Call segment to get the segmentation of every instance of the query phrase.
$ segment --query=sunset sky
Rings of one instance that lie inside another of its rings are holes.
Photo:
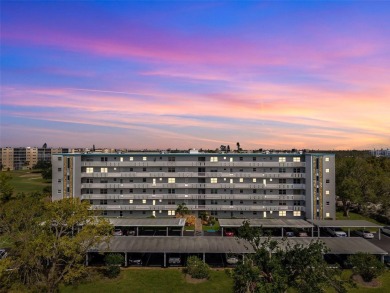
[[[346,149],[390,148],[390,1],[312,1],[308,2],[254,1],[149,1],[98,1],[33,1],[29,2],[1,1],[1,141],[0,146],[41,146],[46,142],[49,147],[103,147],[139,149],[148,148],[207,148],[214,149],[223,144],[234,146],[239,141],[243,149],[273,148]]]

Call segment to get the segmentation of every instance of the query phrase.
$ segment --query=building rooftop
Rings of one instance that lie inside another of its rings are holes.
[[[112,225],[118,227],[184,227],[185,223],[185,219],[181,218],[154,218],[156,219],[148,218],[141,219],[123,218],[107,218]]]
[[[353,228],[351,227],[366,228],[370,227],[379,228],[385,226],[373,223],[368,221],[362,220],[307,220],[310,222],[314,224],[315,226],[320,227],[326,227],[339,228],[346,227]]]

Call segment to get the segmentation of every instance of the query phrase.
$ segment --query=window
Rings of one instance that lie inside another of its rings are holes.
[[[148,170],[145,168],[143,168],[143,172],[146,172]]]
[[[62,170],[62,168],[58,168],[58,171],[61,172]]]
[[[58,183],[61,183],[62,180],[60,179],[58,179]]]
[[[175,157],[168,157],[168,161],[175,161]]]
[[[286,168],[279,168],[279,173],[286,173]]]
[[[144,204],[146,204],[146,199],[143,199],[142,202]]]
[[[175,205],[175,201],[173,200],[168,200],[168,205]]]
[[[294,157],[293,160],[293,162],[300,162],[300,157]]]
[[[301,173],[301,169],[299,168],[294,168],[293,171],[293,173]]]
[[[326,218],[330,218],[330,213],[326,213]]]
[[[143,161],[147,161],[147,157],[143,157]]]
[[[254,194],[258,192],[257,191],[256,189],[253,189],[253,192]]]
[[[330,183],[330,180],[328,179],[326,179],[326,183]]]
[[[257,215],[257,212],[255,211],[254,210],[253,215]]]
[[[293,211],[293,216],[301,216],[301,211]]]
[[[168,167],[168,172],[175,172],[175,168],[173,167]]]
[[[285,184],[286,183],[286,179],[279,179],[279,183],[281,184]]]
[[[100,201],[100,205],[107,205],[107,200],[105,199],[101,200]]]
[[[57,193],[60,194],[61,194],[61,190],[58,190]]]
[[[244,182],[244,180],[245,179],[241,178],[239,180],[240,183]]]
[[[218,214],[218,212],[216,211],[211,211],[211,215],[213,216],[217,216]]]
[[[218,189],[211,189],[210,192],[211,190],[211,194],[217,194],[218,193]]]
[[[129,204],[133,204],[133,199],[130,199],[129,202]]]
[[[175,194],[175,189],[168,189],[168,194]]]
[[[101,157],[101,161],[104,162],[102,161],[107,161],[109,159],[106,157]]]
[[[175,216],[175,211],[173,210],[169,210],[168,212],[168,216]]]
[[[279,211],[279,217],[285,217],[286,215],[286,211]]]
[[[294,177],[293,182],[293,184],[300,184],[301,182],[301,180],[299,179],[295,179]]]
[[[210,157],[210,162],[218,162],[218,157]]]
[[[100,194],[107,194],[107,189],[100,189]]]
[[[120,157],[120,162],[123,162],[123,157]]]
[[[280,190],[279,191],[279,195],[285,195],[286,194],[286,190],[284,189]]]
[[[145,182],[146,182],[146,178],[142,178],[142,181]]]
[[[279,162],[286,162],[286,157],[279,157]]]
[[[325,157],[325,161],[328,162],[329,162],[329,157]]]
[[[257,179],[255,178],[253,178],[253,182],[256,183]]]
[[[243,161],[243,157],[239,157],[239,160],[242,161]]]
[[[325,192],[326,195],[329,195],[330,193],[329,189],[328,191],[327,189]]]
[[[108,172],[108,168],[104,167],[105,168],[101,168],[101,173],[107,173]]]
[[[256,157],[253,157],[253,161],[256,161]]]
[[[325,169],[325,172],[328,173],[330,172],[330,169]]]
[[[330,204],[330,202],[328,200],[326,203],[326,206],[329,206]]]
[[[229,158],[229,161],[232,162],[233,162],[233,158]]]
[[[175,178],[168,178],[168,183],[175,183]]]
[[[253,168],[253,172],[256,172],[256,168]]]
[[[129,160],[132,161],[135,159],[133,157],[129,157]]]
[[[58,157],[58,161],[62,161],[62,157]]]
[[[218,204],[217,200],[211,200],[210,204],[211,202],[211,205],[217,205]]]
[[[210,181],[210,183],[217,183],[217,178],[211,178]]]

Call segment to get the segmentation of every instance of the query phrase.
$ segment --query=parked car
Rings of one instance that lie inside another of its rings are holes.
[[[385,226],[387,227],[383,227],[381,228],[381,232],[385,234],[390,236],[390,226]]]
[[[291,231],[288,231],[285,233],[286,237],[294,237],[295,235],[295,233]]]
[[[308,237],[308,236],[307,232],[303,231],[299,231],[301,232],[298,232],[298,236],[301,237]]]
[[[347,237],[347,234],[340,228],[326,228],[326,230],[331,236],[336,237]]]
[[[143,262],[142,263],[142,259],[138,258],[134,259],[128,259],[128,265],[137,265],[142,266]]]
[[[173,256],[169,257],[168,261],[169,265],[173,265],[180,266],[181,264],[181,259],[180,257],[176,257]]]
[[[372,239],[374,238],[374,234],[369,231],[365,230],[356,230],[355,233],[360,236],[367,239]]]
[[[113,236],[123,236],[123,234],[122,230],[118,229],[115,229],[113,233]]]
[[[135,231],[133,230],[128,230],[127,232],[127,236],[134,236],[135,235]]]
[[[232,264],[237,264],[239,261],[238,257],[233,255],[226,255],[226,262],[229,264],[234,265]]]
[[[224,236],[233,237],[234,236],[234,232],[232,231],[224,231]]]

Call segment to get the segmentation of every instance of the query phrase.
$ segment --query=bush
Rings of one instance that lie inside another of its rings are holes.
[[[375,278],[379,276],[384,272],[385,268],[384,264],[379,261],[375,256],[367,253],[357,253],[357,254],[350,256],[348,259],[351,264],[353,268],[353,272],[361,276],[365,282],[370,282]]]
[[[124,260],[124,257],[120,254],[114,253],[110,253],[105,256],[106,270],[105,269],[107,277],[112,278],[119,276],[120,272],[120,267]]]
[[[186,271],[192,278],[201,279],[207,278],[207,280],[210,276],[210,269],[208,265],[206,264],[196,256],[190,256],[187,260],[187,264]]]

